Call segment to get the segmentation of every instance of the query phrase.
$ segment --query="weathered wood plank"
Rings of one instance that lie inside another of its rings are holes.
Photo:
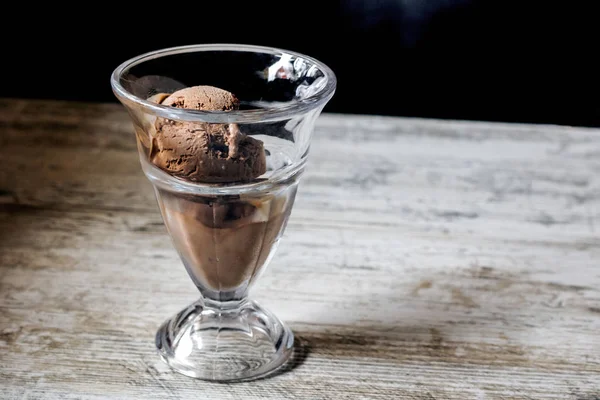
[[[600,132],[591,129],[327,115],[319,120],[309,165],[284,239],[269,269],[253,289],[252,296],[290,323],[298,338],[298,358],[288,372],[269,379],[233,385],[211,384],[174,374],[154,355],[153,338],[157,325],[197,296],[167,237],[148,182],[141,173],[127,116],[119,106],[4,100],[0,104],[0,397],[10,399],[128,398],[153,399],[216,398],[280,399],[285,398],[338,399],[375,398],[453,399],[550,398],[592,399],[600,395],[600,168]]]

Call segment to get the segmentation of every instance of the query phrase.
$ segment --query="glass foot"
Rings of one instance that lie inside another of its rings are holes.
[[[253,301],[247,300],[225,303],[206,300],[199,300],[164,323],[159,329],[156,335],[156,345],[161,358],[173,369],[187,376],[214,381],[238,381],[255,379],[271,374],[285,363],[292,354],[294,338],[290,329],[279,320],[276,316]]]

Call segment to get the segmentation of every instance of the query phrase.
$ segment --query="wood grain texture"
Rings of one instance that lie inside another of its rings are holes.
[[[41,101],[0,100],[0,398],[5,399],[408,399],[600,399],[600,131],[590,129],[357,116],[323,115],[318,121],[309,163],[286,234],[271,264],[251,295],[290,324],[297,337],[297,357],[284,373],[269,379],[239,384],[214,384],[187,378],[171,371],[156,356],[153,340],[158,325],[198,296],[166,235],[149,182],[142,174],[128,117],[121,106]]]

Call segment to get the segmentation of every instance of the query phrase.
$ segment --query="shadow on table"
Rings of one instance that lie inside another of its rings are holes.
[[[294,343],[294,348],[293,353],[289,360],[280,368],[258,379],[258,380],[267,379],[290,372],[301,366],[307,358],[310,352],[310,345],[306,341],[299,339],[295,336]]]
[[[279,373],[285,373],[293,370],[301,366],[306,360],[309,355],[311,347],[310,347],[309,343],[295,336],[294,345],[294,351],[292,356],[288,362],[280,369]]]

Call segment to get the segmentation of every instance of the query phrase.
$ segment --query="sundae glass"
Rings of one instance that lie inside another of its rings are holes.
[[[273,314],[248,297],[248,292],[274,254],[290,216],[299,182],[306,164],[315,121],[336,89],[336,77],[326,65],[308,56],[276,48],[226,44],[186,46],[155,51],[127,60],[115,70],[111,79],[113,92],[129,113],[134,127],[141,167],[153,186],[164,223],[184,266],[200,293],[198,300],[164,322],[156,334],[156,345],[161,358],[173,369],[188,376],[217,381],[247,380],[267,375],[282,366],[293,352],[293,332]]]

